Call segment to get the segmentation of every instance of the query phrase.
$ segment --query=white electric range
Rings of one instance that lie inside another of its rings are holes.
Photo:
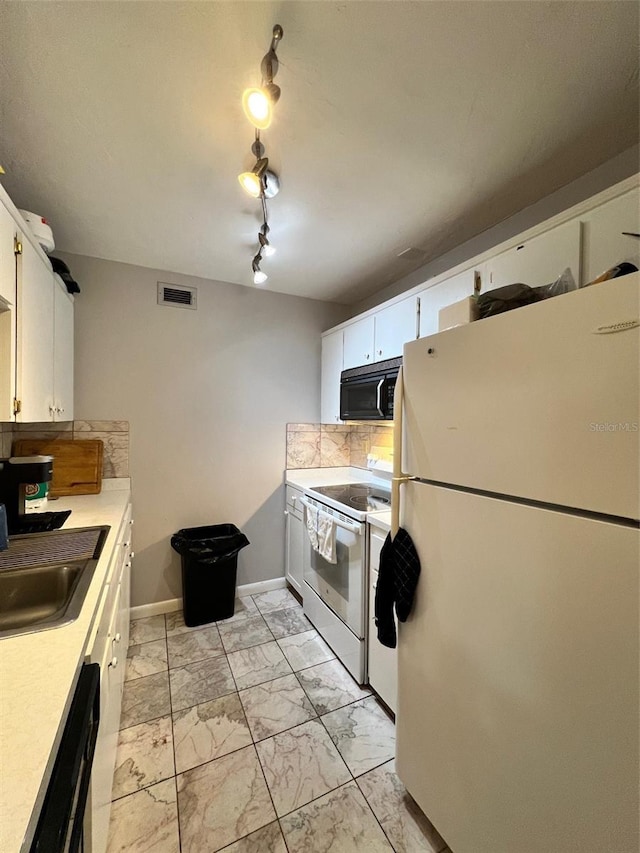
[[[304,584],[303,605],[305,614],[357,681],[362,684],[366,681],[366,632],[367,594],[366,573],[367,557],[366,522],[368,514],[387,511],[390,507],[390,492],[387,483],[351,483],[307,488],[302,499],[303,505],[317,508],[322,515],[330,517],[336,526],[336,564],[331,564],[313,549],[308,536],[304,533]]]

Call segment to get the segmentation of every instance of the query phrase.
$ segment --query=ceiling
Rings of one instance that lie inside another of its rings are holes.
[[[243,194],[235,176],[251,164],[252,129],[240,108],[243,88],[259,83],[259,68],[276,22],[284,27],[277,82],[283,90],[273,125],[262,134],[271,165],[281,176],[281,193],[270,203],[271,239],[279,251],[262,266],[269,274],[267,289],[350,304],[371,294],[635,144],[638,138],[638,3],[624,2],[235,2],[0,3],[0,161],[7,171],[2,183],[18,205],[48,216],[60,250],[252,286],[251,260],[256,248],[261,205]],[[396,256],[409,246],[422,250],[410,261]]]

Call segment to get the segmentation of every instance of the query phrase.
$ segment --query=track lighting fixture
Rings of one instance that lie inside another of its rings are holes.
[[[267,206],[266,201],[279,193],[280,186],[279,177],[268,168],[268,158],[264,156],[265,150],[260,137],[260,131],[269,128],[273,115],[273,108],[280,98],[281,90],[273,81],[278,69],[277,47],[284,34],[281,25],[274,25],[272,33],[272,40],[269,50],[261,61],[261,86],[245,90],[242,99],[243,110],[255,129],[255,139],[251,147],[252,152],[256,158],[256,163],[250,171],[241,173],[238,177],[239,183],[250,196],[261,199],[263,215],[263,224],[258,234],[259,249],[252,262],[253,280],[256,285],[262,284],[269,278],[260,268],[263,257],[271,256],[276,253],[267,236],[269,231]]]

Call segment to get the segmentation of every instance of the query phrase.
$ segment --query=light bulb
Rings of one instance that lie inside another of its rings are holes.
[[[266,243],[263,247],[262,251],[263,251],[264,255],[267,257],[274,255],[276,251],[276,248],[269,243]]]
[[[257,128],[262,130],[268,128],[271,122],[272,116],[272,100],[268,92],[265,89],[255,88],[245,90],[243,94],[242,101],[244,112],[251,123]]]
[[[255,172],[244,172],[238,176],[238,180],[245,191],[251,196],[257,198],[261,195],[262,189],[262,179],[255,174]]]
[[[266,273],[258,269],[254,272],[254,284],[258,285],[262,284],[266,281],[268,277]]]

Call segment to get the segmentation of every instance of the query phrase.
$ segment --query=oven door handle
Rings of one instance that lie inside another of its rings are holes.
[[[376,406],[377,410],[381,417],[384,417],[384,413],[381,406],[382,387],[383,387],[385,380],[384,378],[378,382],[376,390]]]
[[[342,520],[327,512],[319,507],[315,507],[312,505],[302,497],[300,501],[306,509],[315,509],[327,516],[339,527],[356,534],[362,534],[362,525],[358,523],[350,524]]]

